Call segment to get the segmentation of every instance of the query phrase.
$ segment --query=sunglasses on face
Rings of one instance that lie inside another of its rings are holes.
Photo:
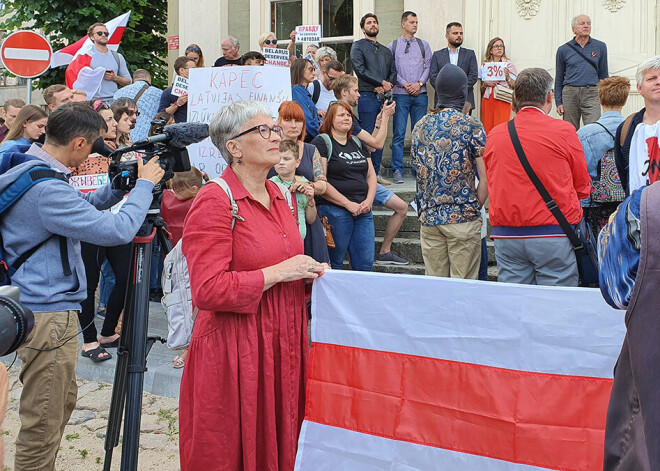
[[[273,126],[272,128],[267,125],[257,125],[242,132],[235,136],[230,139],[231,140],[237,139],[237,138],[252,132],[258,130],[261,137],[268,140],[273,132],[281,137],[282,135],[282,128],[279,126]]]
[[[109,32],[105,31],[97,31],[95,34],[99,36],[99,37],[104,36],[108,37],[109,36]]]
[[[134,115],[136,116],[140,116],[140,112],[136,110],[129,110],[126,112],[129,117]]]
[[[277,45],[277,39],[273,39],[273,40],[266,39],[264,42],[264,44],[269,45]]]

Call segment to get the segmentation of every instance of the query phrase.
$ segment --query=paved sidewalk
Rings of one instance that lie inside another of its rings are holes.
[[[147,358],[147,371],[144,377],[144,391],[159,396],[174,398],[178,398],[182,369],[173,369],[172,360],[177,353],[168,349],[166,345],[156,342]],[[87,358],[79,357],[76,369],[78,379],[98,382],[113,383],[115,374],[116,358],[116,349],[107,349],[114,357],[110,360],[96,364]],[[167,319],[161,304],[150,302],[148,334],[166,338],[168,330]],[[14,354],[0,359],[4,363],[8,365],[12,362]],[[99,333],[102,325],[102,319],[97,317],[95,321]],[[21,361],[17,360],[12,369],[18,369]],[[79,339],[82,345],[82,334]]]

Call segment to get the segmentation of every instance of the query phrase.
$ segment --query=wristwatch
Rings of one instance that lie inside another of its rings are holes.
[[[418,83],[420,86],[421,87],[425,86],[424,85],[424,81],[423,83],[420,79],[420,81],[418,81]]]

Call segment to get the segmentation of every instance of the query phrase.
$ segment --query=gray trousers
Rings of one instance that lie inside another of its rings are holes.
[[[580,127],[580,119],[582,119],[584,125],[592,123],[598,120],[601,114],[601,109],[598,97],[597,86],[573,87],[575,86],[564,85],[562,91],[562,98],[564,110],[563,120],[567,121],[574,125],[577,131]]]
[[[508,239],[493,239],[498,270],[498,281],[511,283],[554,286],[578,286],[578,274],[576,258],[571,244],[567,237],[548,237],[544,238]]]

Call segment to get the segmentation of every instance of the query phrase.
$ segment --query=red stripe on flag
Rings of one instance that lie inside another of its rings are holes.
[[[604,432],[607,408],[612,384],[612,379],[569,376],[519,371],[395,353],[326,344],[313,343],[307,392],[306,420],[369,434],[518,463],[564,470],[602,470]]]
[[[83,45],[87,38],[87,36],[84,36],[74,43],[69,45],[58,51],[56,52],[61,53],[66,53],[71,55],[74,56]]]
[[[66,84],[68,88],[73,89],[79,73],[85,67],[89,67],[91,63],[91,56],[84,54],[79,54],[67,67],[65,73]]]
[[[125,28],[124,26],[118,26],[112,34],[108,41],[108,45],[116,45],[120,44]]]

